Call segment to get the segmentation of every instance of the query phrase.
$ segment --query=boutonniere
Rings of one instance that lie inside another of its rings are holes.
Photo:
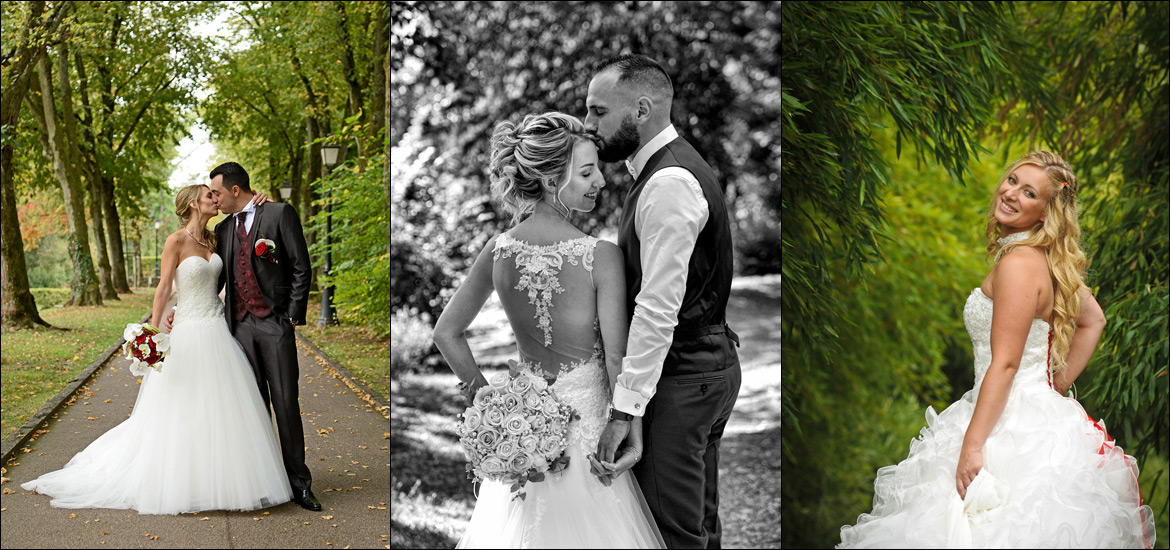
[[[263,232],[259,236],[260,238],[256,241],[254,251],[256,256],[266,259],[273,263],[278,263],[278,262],[275,256],[275,243],[271,240],[264,238]]]

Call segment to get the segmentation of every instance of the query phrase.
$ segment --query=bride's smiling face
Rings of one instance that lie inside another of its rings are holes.
[[[996,191],[994,209],[994,217],[1006,230],[1004,234],[1030,229],[1037,223],[1044,221],[1047,204],[1052,193],[1050,180],[1045,172],[1039,167],[1029,164],[1022,164],[1006,176]]]
[[[571,163],[569,180],[559,191],[559,199],[568,209],[587,212],[592,211],[596,206],[600,191],[606,185],[598,165],[598,155],[597,148],[591,140],[579,140],[574,147]]]

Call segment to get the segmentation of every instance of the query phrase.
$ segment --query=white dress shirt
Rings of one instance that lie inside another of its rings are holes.
[[[635,206],[634,228],[640,242],[640,258],[642,270],[642,286],[635,299],[635,307],[630,327],[626,355],[614,389],[613,404],[617,410],[637,416],[645,414],[647,402],[655,395],[665,359],[671,345],[685,291],[690,258],[699,235],[709,217],[708,205],[697,178],[687,169],[675,166],[659,170],[649,177]],[[666,127],[625,163],[636,180],[650,157],[679,136],[672,125]]]

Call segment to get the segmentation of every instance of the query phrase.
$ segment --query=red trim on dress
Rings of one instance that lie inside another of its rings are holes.
[[[1151,548],[1147,530],[1144,512],[1141,508],[1144,504],[1141,496],[1140,483],[1137,478],[1137,470],[1132,460],[1117,449],[1113,439],[1099,423],[1086,413],[1086,418],[1104,437],[1104,441],[1098,451],[1098,454],[1104,455],[1107,446],[1111,451],[1122,454],[1123,460],[1133,473],[1135,482],[1139,492],[1139,518],[1141,521],[1143,536],[1145,543],[1145,548]],[[1057,391],[1053,384],[1051,365],[1051,347],[1053,335],[1051,327],[1048,334],[1047,374],[1049,388]],[[1070,399],[1062,395],[1066,399]]]

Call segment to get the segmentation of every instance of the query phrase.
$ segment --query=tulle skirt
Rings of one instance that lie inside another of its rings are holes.
[[[907,460],[877,471],[873,512],[861,515],[856,525],[841,527],[842,548],[1149,548],[1156,537],[1151,509],[1140,502],[1136,461],[1113,444],[1102,423],[1091,420],[1077,401],[1058,395],[1041,380],[1016,381],[1002,415],[984,445],[984,466],[961,500],[955,486],[955,474],[961,446],[977,400],[977,390],[970,391],[940,414],[927,410],[928,425],[911,445]]]
[[[456,548],[666,548],[642,494],[630,471],[625,472],[607,488],[589,470],[588,452],[572,444],[565,452],[571,459],[569,468],[558,474],[547,474],[545,481],[525,484],[526,498],[513,500],[509,485],[491,481],[483,481],[469,526]]]
[[[144,377],[130,418],[105,433],[69,461],[64,467],[20,486],[53,497],[50,503],[53,507],[134,509],[143,514],[174,514],[207,510],[254,510],[290,501],[291,491],[270,417],[261,400],[254,375],[243,351],[228,330],[224,318],[189,319],[174,326],[171,335],[171,350],[159,373],[150,368]]]

